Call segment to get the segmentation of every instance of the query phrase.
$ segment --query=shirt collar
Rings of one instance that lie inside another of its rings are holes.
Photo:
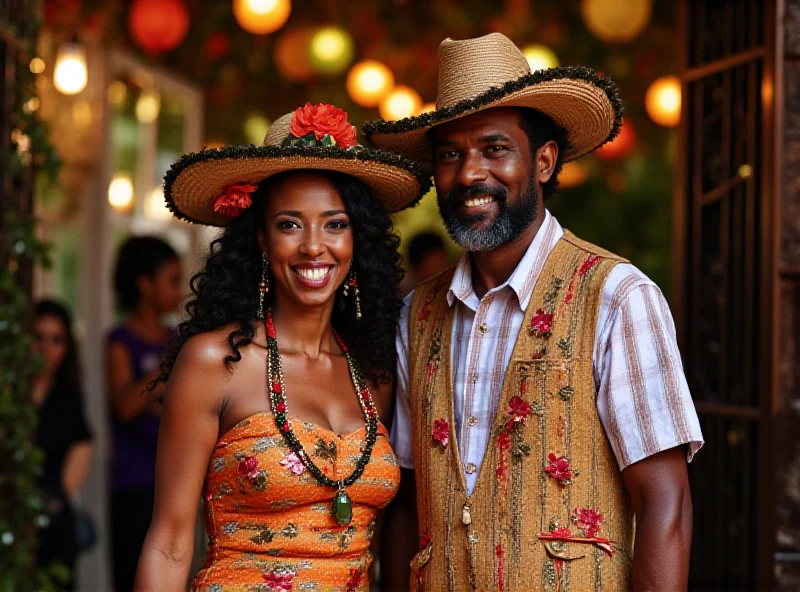
[[[520,308],[524,311],[527,307],[534,288],[546,260],[550,253],[564,233],[563,229],[556,219],[551,215],[549,211],[545,210],[545,218],[542,224],[518,265],[506,282],[487,293],[494,293],[510,287],[516,295]],[[473,311],[477,310],[480,300],[473,290],[471,257],[469,252],[464,252],[458,263],[447,294],[448,305],[452,307],[457,299]]]

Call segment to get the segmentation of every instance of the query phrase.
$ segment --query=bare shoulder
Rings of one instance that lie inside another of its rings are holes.
[[[186,364],[207,370],[226,370],[225,359],[231,352],[229,341],[229,334],[237,328],[233,325],[228,325],[214,330],[197,334],[188,339],[181,347],[176,364]]]

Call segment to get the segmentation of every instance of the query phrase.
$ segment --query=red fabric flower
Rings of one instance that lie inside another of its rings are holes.
[[[432,439],[439,443],[443,448],[447,447],[449,440],[449,423],[442,419],[438,419],[433,422]]]
[[[552,530],[550,534],[556,537],[562,537],[564,538],[572,536],[571,529],[564,527],[559,527],[561,528],[556,528]]]
[[[246,456],[240,460],[237,466],[237,471],[239,476],[254,480],[258,475],[258,461],[256,457],[250,456]]]
[[[273,592],[291,592],[293,589],[293,581],[295,574],[288,571],[282,571],[280,572],[272,570],[274,571],[264,575],[264,579],[269,589]]]
[[[431,540],[431,535],[427,534],[425,535],[421,535],[419,538],[419,550],[423,550],[424,549],[430,544]]]
[[[531,327],[534,333],[541,336],[546,336],[550,335],[552,328],[553,314],[546,312],[542,309],[538,309],[534,315],[531,322]]]
[[[252,200],[250,196],[258,187],[254,185],[237,184],[226,187],[214,200],[213,210],[217,213],[232,217],[238,217],[246,209],[252,205]]]
[[[508,431],[504,431],[498,435],[497,439],[497,443],[498,447],[501,451],[505,451],[510,450],[512,444],[510,434]]]
[[[595,537],[600,532],[600,526],[603,521],[603,517],[602,513],[593,509],[585,508],[576,508],[573,517],[573,522],[585,533],[586,537],[591,538]]]
[[[346,585],[348,592],[357,588],[361,583],[362,578],[362,574],[360,569],[351,568],[349,578]]]
[[[282,413],[286,411],[286,405],[284,401],[279,401],[276,406],[276,411]]]
[[[549,453],[548,456],[549,464],[544,469],[545,473],[561,482],[569,482],[573,475],[569,460],[564,456],[556,457],[554,453]]]
[[[513,396],[509,402],[509,413],[512,417],[514,422],[522,423],[524,424],[527,419],[531,414],[531,408],[529,403],[524,399],[518,396]]]
[[[337,147],[348,148],[356,144],[356,128],[348,122],[347,113],[341,109],[329,104],[316,104],[306,103],[306,105],[295,110],[290,127],[290,134],[300,139],[312,132],[317,140],[321,141],[327,134],[335,140]]]

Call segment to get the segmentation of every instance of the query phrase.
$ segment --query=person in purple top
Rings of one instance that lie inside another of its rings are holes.
[[[153,507],[155,462],[159,425],[158,408],[151,393],[145,393],[147,383],[159,376],[161,353],[174,332],[162,320],[164,315],[177,309],[183,296],[182,271],[178,255],[167,243],[155,237],[132,237],[121,246],[114,275],[114,285],[118,306],[126,315],[125,320],[109,332],[106,348],[106,377],[111,413],[112,450],[110,468],[110,508],[112,560],[114,591],[121,592],[132,591],[138,559],[150,521]]]

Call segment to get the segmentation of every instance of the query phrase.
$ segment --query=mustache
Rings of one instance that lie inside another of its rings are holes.
[[[507,198],[507,193],[503,188],[480,183],[457,188],[447,193],[445,197],[445,202],[451,206],[458,202],[462,202],[467,199],[478,196],[489,195],[493,197],[504,204]]]

